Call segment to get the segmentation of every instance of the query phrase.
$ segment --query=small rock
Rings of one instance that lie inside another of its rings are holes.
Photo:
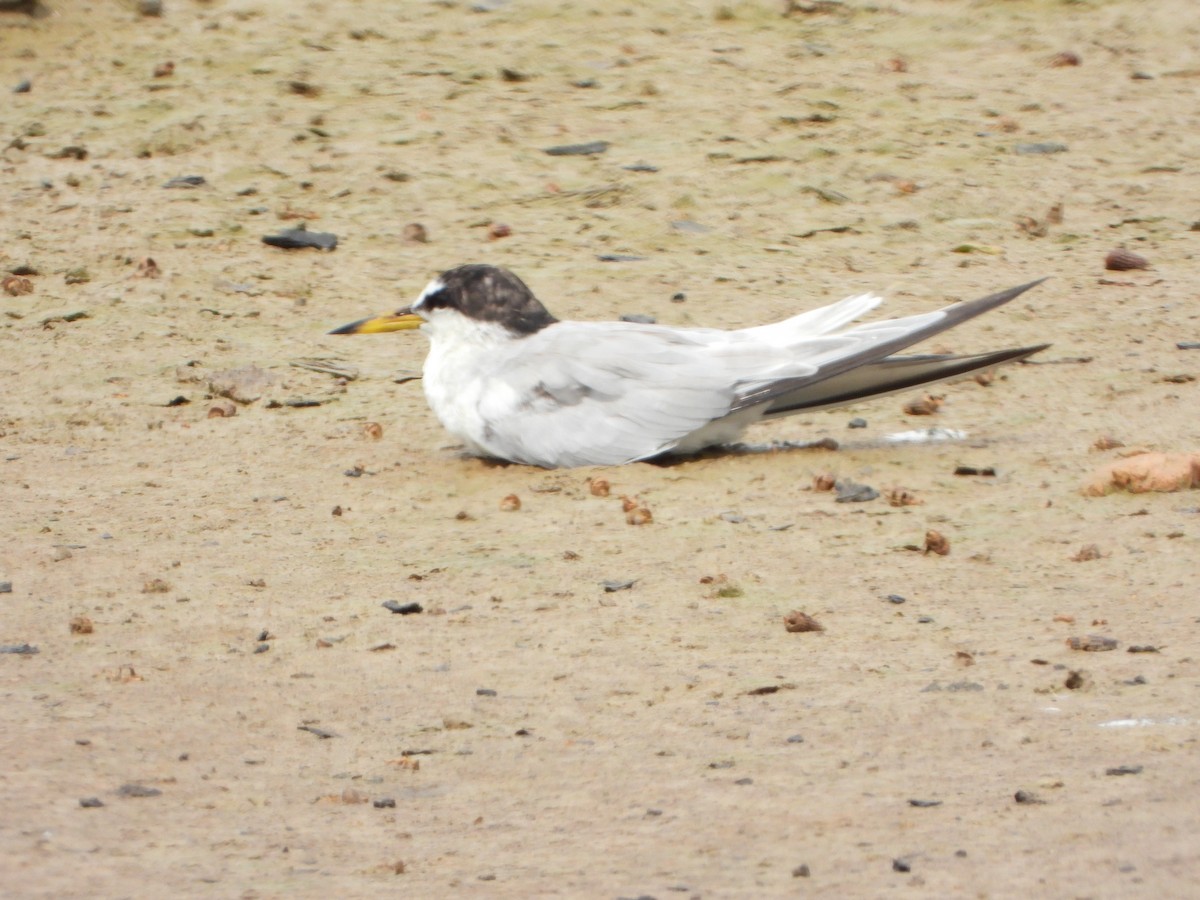
[[[389,808],[396,808],[396,803],[394,799],[390,797],[385,797],[383,798],[379,798],[373,801],[373,806],[378,809]]]
[[[849,479],[836,481],[834,487],[837,494],[835,503],[865,502],[873,500],[880,496],[878,491],[870,486],[857,483]]]
[[[637,580],[624,580],[620,581],[614,580],[605,580],[600,583],[606,593],[612,593],[632,588],[636,581]]]
[[[928,530],[925,535],[924,552],[927,556],[930,552],[941,556],[947,556],[950,552],[950,543],[948,539],[939,532],[935,530]]]
[[[499,505],[499,509],[504,512],[514,512],[521,510],[521,500],[516,494],[510,494],[501,499]]]
[[[201,186],[207,183],[204,176],[196,175],[186,175],[172,178],[162,186],[165,189],[189,189]]]
[[[312,248],[331,251],[337,248],[338,240],[336,234],[320,232],[309,232],[303,226],[284,230],[275,235],[266,235],[261,238],[262,242],[269,245],[285,249],[301,249]]]
[[[71,619],[69,625],[69,631],[73,634],[92,634],[94,630],[94,625],[91,619],[86,616],[80,615]]]
[[[806,864],[802,864],[792,869],[792,877],[797,878],[801,877],[806,878],[810,877],[810,867]]]
[[[580,144],[562,145],[545,148],[544,152],[549,155],[554,156],[595,155],[605,153],[610,145],[607,141],[596,141]]]
[[[0,654],[9,654],[27,656],[37,655],[40,652],[38,647],[27,643],[22,644],[8,645],[0,645]]]
[[[790,633],[819,632],[824,630],[823,626],[807,613],[798,610],[785,615],[783,620],[786,631]]]
[[[908,802],[910,806],[917,808],[932,808],[942,805],[943,801],[937,800],[910,799]]]
[[[1068,148],[1067,145],[1056,142],[1042,142],[1038,143],[1015,144],[1014,151],[1017,155],[1046,155],[1067,152]]]
[[[1107,254],[1105,260],[1105,269],[1112,271],[1142,270],[1149,267],[1149,261],[1138,254],[1123,248],[1117,248]]]
[[[1117,640],[1106,636],[1096,635],[1089,635],[1085,637],[1072,637],[1067,639],[1066,644],[1073,650],[1092,652],[1098,652],[1115,650],[1120,644]]]
[[[478,688],[475,692],[477,696],[492,697],[496,697],[498,692],[493,689],[483,688]]]
[[[868,427],[868,421],[860,417],[855,417],[846,424],[849,429],[860,429]]]
[[[1070,559],[1077,562],[1097,560],[1102,558],[1102,554],[1097,544],[1086,544]]]
[[[1143,770],[1143,766],[1139,765],[1123,765],[1117,767],[1107,768],[1105,774],[1109,776],[1119,776],[1140,774]]]
[[[147,17],[160,17],[163,13],[163,4],[162,0],[138,0],[138,13]]]
[[[897,858],[892,860],[892,867],[893,871],[901,873],[907,873],[911,871],[911,864],[906,860],[899,858]]]
[[[1017,804],[1026,805],[1036,805],[1043,804],[1046,802],[1032,792],[1022,790],[1018,790],[1014,795],[1014,799]]]
[[[79,799],[79,804],[81,808],[99,808],[105,805],[98,797],[88,797]]]
[[[404,226],[402,234],[404,240],[408,242],[427,243],[429,239],[426,227],[419,223],[411,223]]]
[[[136,783],[128,783],[121,786],[116,792],[118,796],[129,798],[146,798],[159,796],[163,793],[160,789]]]
[[[409,615],[423,612],[423,608],[421,604],[416,602],[411,602],[406,604],[402,604],[396,601],[389,600],[380,605],[393,613],[403,615]]]

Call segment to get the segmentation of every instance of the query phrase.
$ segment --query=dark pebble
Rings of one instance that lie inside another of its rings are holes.
[[[619,581],[613,580],[605,580],[600,583],[606,593],[610,593],[630,589],[636,582],[636,580]]]
[[[423,608],[420,603],[414,602],[403,604],[396,601],[388,600],[381,605],[393,613],[403,615],[409,615],[423,612]]]
[[[934,622],[933,617],[927,615],[923,615],[918,617],[917,622],[920,624],[930,624]]]
[[[644,261],[646,257],[628,254],[598,254],[596,257],[598,261],[605,262],[629,262]]]
[[[1126,649],[1128,653],[1156,653],[1160,652],[1160,648],[1152,645],[1132,645]]]
[[[792,869],[792,877],[796,878],[801,877],[805,878],[810,877],[810,867],[806,864],[802,864]]]
[[[860,484],[848,479],[834,483],[837,495],[835,502],[841,503],[856,502],[866,502],[879,498],[879,492],[870,486]]]
[[[598,80],[589,78],[587,79],[580,79],[571,82],[571,86],[582,89],[589,89],[598,87]]]
[[[162,186],[166,189],[187,189],[201,186],[207,183],[203,176],[195,175],[188,175],[175,177],[171,179]]]
[[[1144,676],[1138,675],[1131,679],[1126,679],[1123,683],[1130,686],[1134,686],[1145,685],[1147,682]]]
[[[670,298],[671,302],[678,303],[685,302],[687,298],[686,293],[682,292],[677,292]]]
[[[146,798],[160,796],[163,792],[159,789],[135,783],[128,783],[121,786],[117,791],[118,796],[130,798]]]
[[[892,860],[892,868],[894,872],[907,873],[911,871],[911,866],[909,862],[905,860],[897,858]]]
[[[708,768],[713,769],[723,769],[732,768],[735,763],[731,760],[725,760],[723,761],[713,762],[708,764]]]
[[[852,419],[848,422],[847,427],[851,429],[860,429],[868,427],[868,421],[860,417],[857,417]]]
[[[186,405],[190,403],[190,399],[182,395],[178,395],[165,404],[168,407],[176,407]]]
[[[749,777],[745,777],[739,779],[734,782],[737,785],[744,786],[753,784],[753,779]]]
[[[959,465],[954,469],[954,474],[958,476],[976,476],[993,477],[997,474],[995,468],[990,466],[986,467],[979,467],[963,465]]]
[[[909,799],[908,803],[910,806],[918,808],[932,808],[942,805],[943,801],[935,800]]]
[[[1014,795],[1014,799],[1016,803],[1024,805],[1032,805],[1043,804],[1046,803],[1035,794],[1031,792],[1023,790],[1018,790]]]
[[[493,697],[497,696],[497,692],[493,689],[483,688],[478,688],[475,692],[477,696]]]
[[[273,637],[266,628],[260,631],[257,640],[261,642],[270,640]]]
[[[889,594],[886,598],[890,603],[899,605],[905,603],[906,599],[904,596],[896,594]]]
[[[79,803],[80,807],[85,808],[99,808],[105,805],[98,797],[89,797],[85,798],[80,798]]]
[[[790,744],[796,744],[803,743],[805,739],[802,735],[797,734],[789,736],[785,741]]]
[[[0,593],[12,593],[12,581],[0,581]]]
[[[632,172],[643,173],[655,173],[659,171],[659,167],[646,163],[636,163],[634,164],[622,166],[622,169]]]
[[[1118,767],[1114,767],[1106,769],[1106,775],[1111,776],[1119,776],[1140,774],[1143,770],[1143,766],[1139,765],[1132,766],[1128,765],[1123,765]]]
[[[323,740],[333,738],[338,736],[333,732],[313,726],[303,725],[298,727],[298,730],[305,731],[310,733]]]
[[[30,655],[34,655],[40,652],[38,647],[27,643],[15,645],[0,645],[0,654]]]
[[[22,79],[13,89],[13,93],[29,93],[32,88],[32,82],[28,79]]]
[[[254,652],[255,654],[259,654],[267,652],[270,650],[270,645],[266,643],[260,643],[255,647]]]
[[[337,247],[338,241],[337,236],[331,233],[319,232],[310,232],[303,228],[295,228],[285,230],[276,235],[267,235],[262,237],[263,243],[285,249],[300,249],[313,248],[332,251]]]
[[[966,858],[968,854],[966,850],[960,849],[956,850],[954,855],[959,858]]]
[[[544,152],[549,155],[556,156],[596,155],[606,152],[610,145],[607,141],[596,141],[580,144],[562,145],[545,148]]]
[[[1200,341],[1188,341],[1184,342],[1176,342],[1177,349],[1184,350],[1200,350]],[[1192,230],[1200,230],[1194,227]]]
[[[395,808],[396,804],[394,799],[389,797],[380,798],[373,801],[373,806],[380,809],[385,808]]]

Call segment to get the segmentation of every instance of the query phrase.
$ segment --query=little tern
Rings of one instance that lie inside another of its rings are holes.
[[[687,454],[735,441],[750,424],[787,415],[845,405],[970,374],[1031,356],[1049,344],[968,355],[894,355],[899,351],[1008,302],[1038,284],[1040,280],[935,311],[844,328],[880,303],[881,297],[864,293],[772,324],[733,330],[666,326],[619,321],[559,321],[513,272],[490,265],[464,265],[447,271],[430,282],[412,305],[393,314],[359,320],[334,330],[332,334],[365,334],[420,329],[431,341],[422,372],[427,402],[444,427],[474,455],[547,468],[623,464],[666,455]]]

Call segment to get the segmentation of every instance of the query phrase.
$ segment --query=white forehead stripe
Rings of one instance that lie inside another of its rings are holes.
[[[419,296],[415,303],[413,303],[413,309],[422,306],[426,298],[444,289],[445,285],[440,278],[435,278],[428,283]]]

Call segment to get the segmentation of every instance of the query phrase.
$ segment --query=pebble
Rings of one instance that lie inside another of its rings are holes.
[[[858,417],[851,419],[847,424],[848,429],[860,429],[868,427],[868,422],[863,418]]]
[[[403,615],[409,615],[423,612],[423,608],[421,604],[416,602],[411,602],[406,604],[402,604],[396,601],[388,600],[381,605],[393,613]]]
[[[917,808],[932,808],[942,805],[943,801],[935,800],[909,799],[908,802],[910,806]]]
[[[791,874],[793,878],[803,877],[805,878],[810,877],[811,873],[808,864],[801,864],[793,869]]]
[[[610,145],[608,141],[595,141],[586,143],[555,146],[543,149],[545,153],[552,156],[560,156],[595,155],[605,153]]]
[[[282,231],[275,235],[266,235],[261,238],[262,242],[269,245],[285,249],[300,249],[313,248],[331,251],[337,247],[338,239],[335,234],[322,232],[309,232],[303,226]]]
[[[600,583],[606,593],[612,593],[624,590],[631,589],[636,582],[636,579],[632,580],[619,581],[613,580],[605,580]]]
[[[121,786],[116,792],[118,796],[130,798],[146,798],[159,796],[163,793],[160,789],[135,783],[128,783]]]
[[[80,798],[79,803],[80,807],[85,808],[99,808],[105,805],[98,797],[89,797],[85,798]]]
[[[1119,776],[1140,774],[1143,770],[1143,766],[1139,765],[1123,765],[1117,767],[1107,768],[1105,774],[1109,776]]]
[[[871,501],[879,497],[879,492],[870,486],[857,483],[849,479],[845,479],[835,483],[835,488],[837,495],[835,502],[842,503]]]
[[[12,593],[12,581],[0,581],[0,593]]]
[[[896,594],[889,594],[886,598],[890,603],[900,605],[898,604],[903,604],[906,602],[906,598],[904,596]]]
[[[160,17],[163,13],[163,4],[162,0],[139,0],[138,5],[138,11],[141,15],[149,17]]]
[[[201,186],[207,183],[204,176],[196,175],[186,175],[172,178],[162,186],[165,189],[189,189]]]
[[[13,645],[0,645],[0,654],[9,654],[29,656],[40,653],[39,647],[26,643]]]
[[[483,688],[478,688],[475,692],[477,696],[493,697],[497,697],[497,691],[493,689]]]
[[[898,858],[892,860],[892,868],[894,872],[907,873],[911,871],[911,864],[906,860]]]
[[[1046,803],[1035,794],[1031,792],[1023,790],[1018,790],[1014,795],[1014,799],[1016,803],[1024,805],[1036,805]]]
[[[797,734],[789,736],[786,740],[786,743],[792,744],[796,744],[803,743],[805,739],[802,735]]]
[[[13,89],[13,93],[29,93],[32,88],[32,82],[26,78],[16,84]]]
[[[1056,142],[1041,142],[1037,143],[1028,143],[1015,145],[1014,152],[1019,155],[1046,155],[1067,152],[1068,148],[1067,145]]]
[[[378,809],[389,808],[396,808],[396,803],[394,799],[389,797],[383,797],[385,798],[380,798],[373,801],[373,806]]]

